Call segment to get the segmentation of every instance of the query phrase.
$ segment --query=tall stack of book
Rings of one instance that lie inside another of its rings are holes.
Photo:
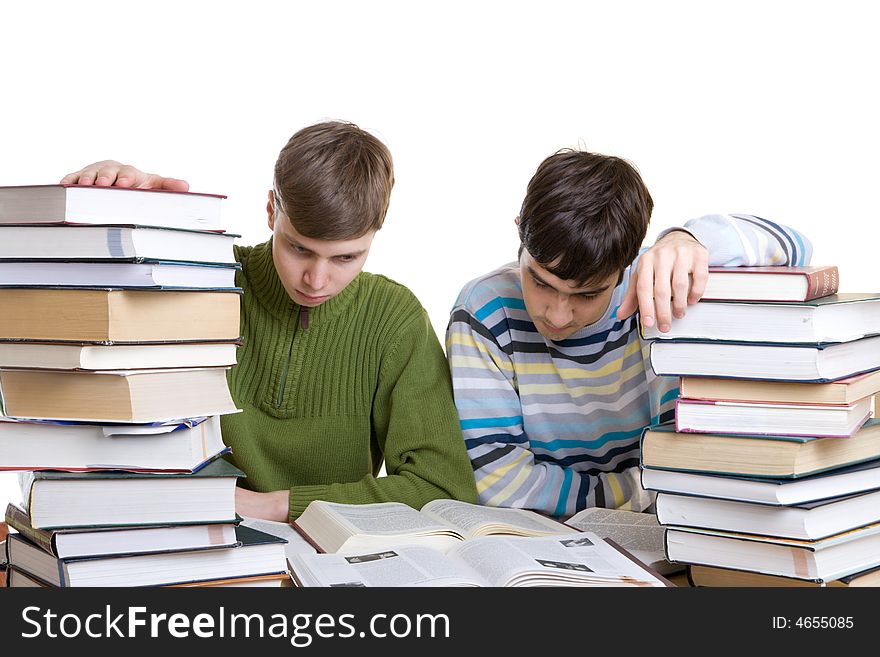
[[[206,584],[277,584],[287,579],[283,541],[238,524],[234,503],[236,480],[243,474],[220,457],[227,451],[220,432],[220,415],[237,411],[227,386],[227,370],[235,364],[240,333],[239,301],[232,235],[221,231],[219,195],[62,185],[0,188],[0,461],[0,469],[21,471],[23,503],[7,507],[6,521],[15,532],[7,541],[10,586],[116,586]]]
[[[783,582],[846,585],[876,584],[879,578],[873,570],[880,566],[880,421],[871,419],[874,395],[880,391],[880,294],[838,294],[838,274],[836,266],[711,269],[704,299],[689,308],[685,318],[674,320],[668,334],[646,329],[655,374],[681,377],[675,424],[650,427],[643,433],[641,457],[643,487],[657,492],[657,519],[666,528],[665,545],[668,559],[689,565],[693,583],[752,586],[759,580],[778,587]]]

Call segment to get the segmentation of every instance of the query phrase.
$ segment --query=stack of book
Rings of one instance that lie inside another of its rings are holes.
[[[220,230],[220,196],[148,190],[50,185],[0,188],[0,352],[0,470],[21,471],[23,504],[8,506],[5,520],[14,531],[7,541],[10,586],[121,586],[203,584],[277,584],[287,579],[283,541],[238,524],[234,503],[237,478],[243,474],[220,457],[227,451],[220,430],[220,415],[237,411],[227,385],[227,370],[235,365],[240,333],[239,300],[232,236]]]
[[[659,522],[666,527],[665,544],[668,559],[689,565],[694,584],[753,586],[762,579],[776,587],[780,582],[855,585],[879,581],[873,570],[880,565],[880,421],[871,419],[874,395],[880,391],[880,294],[838,294],[837,267],[711,269],[705,298],[689,308],[685,318],[674,320],[668,334],[645,329],[645,338],[651,338],[650,361],[656,375],[681,376],[675,423],[647,428],[642,437],[642,486],[657,492],[656,511]]]

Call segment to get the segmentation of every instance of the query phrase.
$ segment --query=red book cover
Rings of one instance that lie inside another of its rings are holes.
[[[797,301],[806,301],[831,295],[837,293],[839,288],[839,274],[837,266],[829,265],[825,266],[777,266],[709,267],[710,275],[714,273],[745,275],[752,274],[764,274],[798,276],[806,277],[808,282],[806,294]],[[767,288],[766,296],[762,296],[763,300],[774,301],[785,301],[789,299],[773,298],[773,288]],[[702,298],[709,299],[720,299],[723,297],[714,297],[707,294]]]

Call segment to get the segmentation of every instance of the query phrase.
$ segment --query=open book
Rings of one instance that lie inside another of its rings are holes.
[[[446,551],[466,540],[488,535],[541,536],[577,533],[575,529],[530,510],[488,507],[452,500],[445,499],[428,502],[418,511],[402,503],[344,504],[313,500],[292,526],[321,552],[365,552],[388,549],[404,545],[418,545]]]
[[[583,532],[592,532],[605,539],[609,539],[646,565],[662,575],[667,575],[684,571],[684,565],[670,562],[666,559],[664,540],[665,528],[659,524],[656,514],[597,507],[590,507],[582,510],[564,521],[569,525]]]
[[[622,586],[659,587],[672,585],[617,548],[594,534],[585,532],[566,536],[484,536],[464,541],[446,552],[415,545],[342,554],[296,554],[290,560],[293,577],[300,586],[343,587],[470,586],[487,587],[578,586]]]

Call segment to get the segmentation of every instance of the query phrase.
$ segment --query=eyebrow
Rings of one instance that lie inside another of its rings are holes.
[[[609,284],[598,288],[576,291],[562,291],[540,277],[537,273],[531,266],[527,266],[527,269],[530,275],[539,283],[564,294],[575,295],[594,295],[599,294],[605,291],[609,288]]]
[[[329,256],[330,258],[347,257],[356,258],[366,253],[366,249],[362,249],[362,250],[345,253],[336,254]],[[288,236],[284,236],[287,242],[292,245],[303,249],[311,253],[313,250],[302,244],[295,239]]]

